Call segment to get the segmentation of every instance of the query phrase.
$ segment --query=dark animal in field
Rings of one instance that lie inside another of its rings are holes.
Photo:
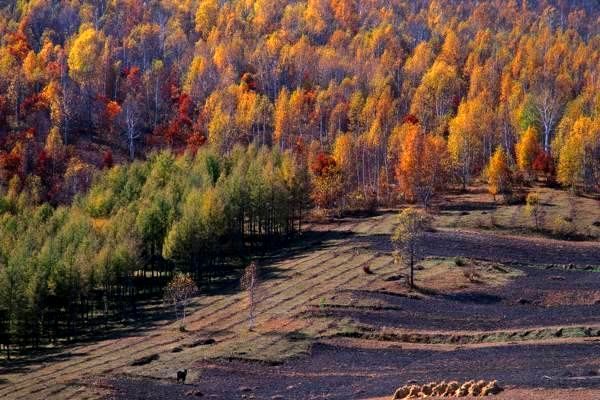
[[[373,274],[373,273],[368,265],[363,265],[362,268],[364,273],[367,274]]]
[[[180,381],[184,384],[187,376],[187,369],[183,369],[185,370],[181,370],[177,371],[177,383],[179,383]]]

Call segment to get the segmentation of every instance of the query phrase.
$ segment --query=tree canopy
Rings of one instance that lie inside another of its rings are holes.
[[[468,185],[483,172],[497,146],[504,147],[510,167],[530,175],[537,146],[546,156],[547,171],[560,170],[560,183],[590,191],[598,190],[597,134],[578,134],[577,121],[590,120],[585,129],[598,123],[599,103],[600,28],[597,20],[600,7],[596,1],[466,1],[442,5],[437,1],[356,2],[343,0],[278,1],[275,5],[264,1],[210,0],[187,2],[126,0],[104,2],[27,0],[0,5],[0,187],[7,191],[37,191],[41,200],[63,205],[92,182],[82,176],[104,167],[105,155],[110,154],[110,164],[126,162],[157,150],[194,151],[209,142],[225,155],[239,144],[274,145],[293,152],[306,166],[316,153],[333,156],[343,173],[344,181],[338,205],[349,205],[358,197],[386,202],[397,192],[407,198],[414,197],[405,182],[413,178],[398,173],[399,137],[394,134],[407,118],[417,120],[425,135],[445,139],[450,159],[447,182]],[[54,152],[57,131],[65,148]]]

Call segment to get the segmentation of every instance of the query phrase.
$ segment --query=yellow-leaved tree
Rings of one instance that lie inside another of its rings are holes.
[[[541,149],[538,140],[538,134],[536,130],[533,126],[529,126],[525,132],[522,135],[517,143],[515,148],[517,165],[520,171],[524,173],[526,177],[531,177],[533,162]]]
[[[455,99],[459,92],[461,80],[457,73],[456,67],[443,61],[436,61],[423,77],[419,86],[415,92],[410,109],[410,113],[415,115],[421,122],[426,131],[443,132],[446,128],[454,103]]]
[[[485,104],[477,99],[464,101],[460,104],[457,114],[450,122],[449,126],[448,147],[453,165],[462,182],[463,190],[470,182],[471,176],[480,171],[483,163],[484,155],[484,139],[488,130],[492,125],[491,121],[493,117]]]
[[[344,176],[344,180],[348,180],[352,177],[353,160],[354,144],[352,135],[349,133],[344,133],[337,135],[333,147],[332,155],[336,163],[340,168]]]
[[[273,141],[279,145],[282,150],[286,145],[286,137],[290,135],[290,132],[292,123],[290,120],[290,100],[289,91],[284,87],[280,92],[275,102],[274,111],[274,122]]]
[[[195,18],[196,30],[205,38],[207,38],[212,29],[216,25],[219,9],[219,2],[216,0],[203,0],[199,3]]]
[[[68,57],[69,73],[73,79],[81,85],[86,86],[100,78],[98,75],[99,68],[101,67],[99,60],[104,47],[104,35],[93,28],[87,28],[80,32],[72,44]]]
[[[557,175],[558,181],[565,186],[567,186],[574,190],[578,184],[582,183],[588,189],[600,185],[600,121],[592,119],[588,117],[580,117],[574,124],[566,140],[559,155]]]
[[[52,127],[47,137],[44,149],[46,153],[51,159],[52,168],[51,171],[51,176],[54,178],[57,167],[64,161],[66,150],[61,137],[60,132],[58,127]]]
[[[512,172],[509,166],[506,151],[500,146],[498,146],[491,158],[489,162],[487,173],[488,179],[488,189],[495,199],[497,194],[509,194],[511,190]]]

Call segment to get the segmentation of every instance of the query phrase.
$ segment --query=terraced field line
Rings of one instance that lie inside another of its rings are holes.
[[[151,338],[160,336],[160,333],[154,333],[147,336],[143,336],[139,341],[132,344],[123,342],[121,347],[111,348],[111,350],[119,350],[123,348],[127,348],[140,342]],[[127,341],[128,337],[124,339],[118,339],[110,340],[110,342],[97,347],[96,350],[106,348],[112,346],[117,342]],[[300,265],[315,260],[327,253],[324,251],[316,255],[310,257],[295,264],[296,265]],[[66,365],[66,367],[78,365],[82,363],[98,357],[93,357],[82,360],[75,361]],[[206,306],[210,307],[211,305],[222,304],[222,298],[217,298]],[[216,311],[226,309],[237,301],[233,299],[230,304],[226,304]],[[313,265],[309,265],[301,271],[305,271],[313,268]],[[45,377],[55,373],[50,371],[50,373],[41,375],[41,377]],[[336,257],[334,256],[329,256],[323,263]],[[201,309],[204,313],[207,307],[202,307]],[[278,283],[276,286],[282,285],[284,283]],[[188,321],[194,322],[193,318]],[[0,391],[0,395],[5,392]],[[167,325],[173,325],[172,322]],[[42,368],[46,366],[43,364]]]
[[[542,325],[538,325],[530,327],[514,328],[494,330],[453,330],[419,329],[393,328],[389,328],[385,330],[386,334],[402,335],[429,336],[453,336],[457,337],[466,336],[470,337],[483,336],[489,336],[501,334],[510,334],[515,335],[543,330],[553,331],[584,328],[585,329],[600,330],[600,324],[587,324]],[[557,341],[561,339],[571,339],[578,338],[592,340],[597,340],[597,336],[584,336],[568,337],[559,336],[555,337],[545,337],[527,340],[521,340],[517,338],[510,338],[506,340],[497,342],[454,343],[453,342],[443,343],[423,343],[429,346],[442,345],[448,345],[468,347],[469,346],[483,344],[497,344],[510,342],[521,343],[531,343],[535,341]],[[374,330],[374,336],[360,338],[366,340],[371,340],[395,343],[421,343],[421,342],[402,341],[400,337],[398,340],[378,338]]]
[[[328,287],[327,290],[322,291],[314,295],[294,308],[296,309],[302,306],[305,306],[310,304],[322,296],[323,294],[332,292]],[[354,281],[359,279],[364,276],[356,275],[334,286],[338,287],[347,285]],[[261,350],[265,349],[270,345],[272,345],[284,340],[284,337],[278,337],[277,339],[262,347],[257,348],[256,350],[259,354]],[[366,281],[363,280],[362,287],[366,286],[377,281],[381,279],[379,276],[378,276]],[[393,262],[389,261],[381,267],[389,266]],[[284,328],[291,323],[291,321],[281,326]],[[302,322],[306,325],[310,323],[307,321]],[[317,334],[326,332],[324,331],[318,331]]]
[[[273,304],[268,307],[257,311],[262,315],[274,310],[281,310],[277,315],[287,314],[291,311],[298,308],[298,304],[289,302],[293,299],[302,299],[303,295],[323,285],[309,285],[305,288],[299,283],[293,283],[291,288],[300,288],[300,291],[294,292],[286,291],[287,297],[281,299],[276,296],[284,293],[283,289],[274,294],[270,293],[269,301],[265,304]],[[329,270],[329,274],[317,273],[310,276],[302,281],[301,283],[310,283],[317,282],[322,280],[327,281],[333,280],[338,277],[346,274],[356,266],[351,266],[338,271],[338,268],[346,262],[343,261],[339,264],[334,266]],[[246,321],[245,315],[221,329],[226,331],[238,326]],[[326,292],[324,289],[318,291],[315,298],[317,298]],[[350,260],[352,258],[352,254],[346,254]],[[364,261],[369,261],[373,257],[369,257]],[[306,304],[306,301],[302,301],[300,305]],[[284,304],[283,309],[280,308]],[[239,316],[239,313],[234,314]]]
[[[302,301],[300,304],[288,306],[288,313],[294,310],[311,303],[317,299],[323,296],[323,294],[332,292],[328,285],[326,289],[321,285],[321,290],[305,301]],[[334,289],[343,286],[345,286],[353,281],[364,277],[360,271],[359,273],[352,276],[347,280],[340,283],[336,282]],[[261,350],[285,340],[282,336],[272,341],[254,351],[260,353]],[[366,281],[362,280],[362,287],[366,286],[366,284],[372,283],[378,280],[378,276]],[[380,221],[374,221],[370,224],[365,224],[371,227],[367,231],[367,233],[384,220]],[[392,261],[390,261],[377,268],[378,269],[386,267],[390,265]],[[358,267],[365,262],[362,262],[354,267],[349,268],[344,271],[347,271]],[[273,317],[264,322],[267,323],[276,320],[276,317]],[[293,322],[290,320],[289,322],[282,325],[283,329]],[[303,299],[301,295],[297,295],[292,297]],[[341,272],[336,276],[340,276],[346,272]],[[328,282],[332,280],[330,279],[325,281]],[[324,279],[321,275],[320,279]],[[369,258],[368,261],[374,258]]]
[[[64,368],[59,372],[51,372],[42,376],[42,377],[46,377],[59,374],[64,376],[66,368],[77,366],[81,364],[104,356],[103,354],[76,362],[69,365]],[[140,343],[145,342],[150,338],[160,336],[160,334],[155,334],[148,337],[144,337],[132,344],[125,344],[121,347],[112,350],[118,350],[126,348],[131,348]],[[129,353],[130,359],[134,356],[139,356],[144,350],[153,349],[152,353],[155,353],[156,344],[151,344],[136,351],[136,353]],[[233,299],[220,307],[216,312],[230,308],[234,304],[239,302],[239,298],[233,298]],[[95,367],[106,364],[105,359],[101,363],[90,366],[86,366],[86,372]],[[35,385],[43,384],[49,381],[51,379],[46,379],[41,381],[37,381]],[[207,319],[201,317],[196,320],[190,320],[191,324],[195,321],[203,320],[205,323]],[[180,340],[181,339],[175,339],[165,343],[170,345]],[[223,320],[223,316],[213,314],[217,320]],[[17,389],[3,394],[13,394],[21,390]],[[118,360],[120,357],[108,359],[108,362],[112,362]],[[305,271],[315,267],[310,265],[302,270],[306,270]],[[313,260],[324,254],[322,254],[309,258]],[[215,300],[212,304],[221,303],[223,302],[219,300]],[[337,257],[333,256],[327,259],[328,261]],[[274,286],[280,286],[286,283],[287,281]],[[31,389],[33,385],[28,385],[27,389]],[[207,312],[203,307],[200,311]],[[311,260],[303,260],[302,263],[310,261]],[[296,282],[289,285],[299,284]],[[166,344],[162,343],[163,347]],[[235,324],[231,324],[233,327]],[[113,371],[115,368],[111,368]]]
[[[52,371],[42,375],[35,377],[37,379],[35,386],[50,382],[51,377],[60,374],[63,378],[65,374],[65,369],[77,366],[81,368],[83,363],[87,363],[95,359],[102,358],[104,354],[87,358],[82,360],[78,360],[63,366],[60,372],[56,372]],[[223,299],[219,298],[208,304],[208,308],[214,305],[221,304],[221,306],[210,314],[222,320],[222,316],[218,316],[218,312],[229,308],[235,303],[240,301],[236,296],[223,305]],[[155,338],[161,335],[159,333],[146,336],[144,336],[133,343],[124,343],[116,348],[109,348],[113,352],[127,348],[128,349],[135,347],[141,343],[150,341]],[[176,339],[165,342],[161,340],[157,343],[153,343],[140,349],[136,349],[135,353],[128,352],[129,358],[139,355],[150,348],[155,349],[157,345],[162,347],[172,344],[181,339]],[[295,266],[313,261],[323,255],[328,250],[321,250],[319,254],[306,258],[300,260]],[[359,223],[353,224],[339,224],[338,228],[343,228],[350,231]],[[18,393],[22,390],[18,388],[7,392],[0,392],[5,395]],[[101,364],[94,364],[85,368],[86,372],[91,372],[90,369],[96,367]],[[98,346],[99,349],[106,348],[113,346],[113,343]],[[203,320],[206,324],[206,318],[200,317],[197,319],[192,319],[191,324],[199,320]],[[343,246],[350,241],[347,239],[340,242],[338,246]],[[309,264],[308,266],[300,271],[307,271],[315,266]],[[108,362],[118,361],[121,356],[109,359]],[[273,265],[285,265],[289,262],[280,262]],[[201,307],[202,313],[207,311],[206,307]],[[34,389],[30,384],[27,387],[28,390]],[[102,365],[106,365],[107,360],[103,360]],[[317,276],[313,275],[307,279],[312,279]],[[275,284],[273,287],[280,286],[284,284]],[[328,261],[336,256],[326,259]],[[118,367],[108,369],[113,370],[120,367]],[[40,381],[39,378],[47,378]],[[196,311],[193,315],[197,315]],[[29,383],[32,383],[30,378]]]
[[[306,291],[283,300],[285,302],[287,307],[263,321],[259,321],[258,325],[278,320],[282,313],[287,314],[304,306],[309,304],[323,295],[323,294],[331,292],[331,288],[328,286],[319,285],[320,291],[298,304],[287,304],[289,299],[294,298],[302,299],[302,296]],[[363,277],[362,273],[352,275],[349,279],[343,282],[336,282],[334,289],[342,285],[346,285],[358,279],[361,279],[363,285],[374,282],[379,278],[375,277],[368,281],[364,281]],[[254,350],[255,352],[260,353],[260,350],[265,349],[269,346],[273,346],[286,339],[282,337],[276,337],[278,338],[265,344],[265,345]],[[333,278],[327,280],[328,281],[344,274],[349,270],[360,267],[361,262],[354,266],[341,271]],[[272,309],[277,308],[279,311],[279,307],[282,302],[283,301],[278,299],[278,301]],[[269,309],[261,311],[261,315],[268,316],[268,311],[271,309]],[[318,277],[324,280],[322,274],[320,273],[310,277],[314,278]],[[291,320],[280,327],[285,328],[293,322]],[[186,351],[186,359],[189,358],[191,353],[196,353]],[[388,266],[391,262],[391,261],[381,266],[381,268]],[[308,321],[303,321],[302,324],[306,325]],[[174,356],[171,358],[179,358],[182,356]],[[234,335],[230,335],[230,337],[235,337],[235,333]],[[373,258],[369,258],[367,261],[371,260]],[[380,266],[375,269],[380,269]]]

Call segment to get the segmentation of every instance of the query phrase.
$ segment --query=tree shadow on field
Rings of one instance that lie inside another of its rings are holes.
[[[286,270],[275,266],[267,266],[262,268],[261,269],[260,274],[260,278],[262,281],[277,280],[281,280],[286,278],[285,273]]]
[[[303,258],[307,253],[311,253],[326,249],[335,249],[338,245],[337,241],[351,238],[356,235],[352,232],[324,231],[305,231],[301,235],[294,239],[287,245],[282,248],[269,252],[257,259],[260,265],[267,265],[283,261],[289,261]]]
[[[463,211],[469,212],[478,211],[492,211],[497,209],[498,205],[493,203],[483,202],[459,202],[461,203],[448,204],[444,204],[439,206],[439,210],[442,212]]]
[[[307,254],[317,252],[321,250],[330,249],[333,251],[338,245],[338,241],[352,237],[356,234],[349,232],[324,231],[305,231],[300,235],[296,236],[288,241],[281,244],[277,249],[265,251],[262,255],[257,256],[253,258],[258,264],[260,268],[260,277],[261,281],[267,281],[277,279],[286,279],[284,273],[290,270],[281,268],[274,264],[284,261],[291,262],[295,260],[301,261]],[[201,290],[201,294],[208,297],[217,295],[234,294],[240,292],[240,278],[244,269],[249,262],[245,261],[229,266],[229,270],[227,274],[222,276],[216,281],[202,286]]]
[[[30,370],[23,361],[17,360],[10,363],[4,360],[0,364],[0,375],[13,374],[21,374],[29,372]],[[9,382],[4,378],[0,378],[0,386],[2,383],[2,381]]]
[[[76,346],[87,345],[104,341],[142,335],[158,328],[167,326],[175,322],[175,314],[173,308],[165,306],[160,293],[150,298],[137,302],[135,313],[126,313],[90,328],[84,332],[79,332],[76,341],[62,341],[55,347],[49,347],[23,353],[20,357],[9,361],[0,358],[0,374],[13,373],[26,373],[29,365],[39,363],[56,362],[86,355],[87,353],[76,350]],[[262,267],[261,278],[264,282],[275,279],[285,279],[284,270],[273,264],[284,260],[288,261],[302,258],[308,253],[330,248],[335,249],[337,241],[349,238],[354,234],[350,232],[306,231],[284,243],[280,247],[274,250],[265,251],[263,255],[255,258]],[[215,296],[232,295],[240,291],[239,279],[245,265],[241,263],[229,264],[224,267],[226,273],[200,287],[200,296],[193,300],[190,306],[190,314],[202,310],[201,299]]]
[[[291,245],[279,250],[266,255],[257,259],[261,268],[260,278],[264,281],[286,278],[285,273],[290,269],[283,269],[273,264],[284,261],[291,262],[295,260],[300,260],[308,254],[322,250],[331,249],[332,253],[338,245],[337,241],[347,239],[356,235],[351,232],[323,231],[306,231],[298,238],[292,241]],[[237,287],[239,290],[239,283]]]
[[[39,356],[35,358],[35,362],[43,362],[45,363],[58,362],[80,357],[88,356],[90,352],[66,351],[65,347],[61,348],[46,351],[40,350],[36,353]],[[9,361],[3,359],[0,363],[0,375],[11,374],[27,374],[30,370],[29,366],[33,360],[26,357],[25,358]],[[3,378],[0,378],[0,385],[2,385]]]
[[[354,247],[363,247],[368,250],[373,251],[386,252],[390,252],[390,253],[394,250],[392,245],[391,238],[390,234],[363,234],[356,237],[356,241],[357,245]]]
[[[470,303],[475,304],[490,305],[499,303],[503,301],[503,298],[497,295],[481,292],[461,292],[457,293],[439,294],[439,296],[447,300],[452,301],[463,303]]]

